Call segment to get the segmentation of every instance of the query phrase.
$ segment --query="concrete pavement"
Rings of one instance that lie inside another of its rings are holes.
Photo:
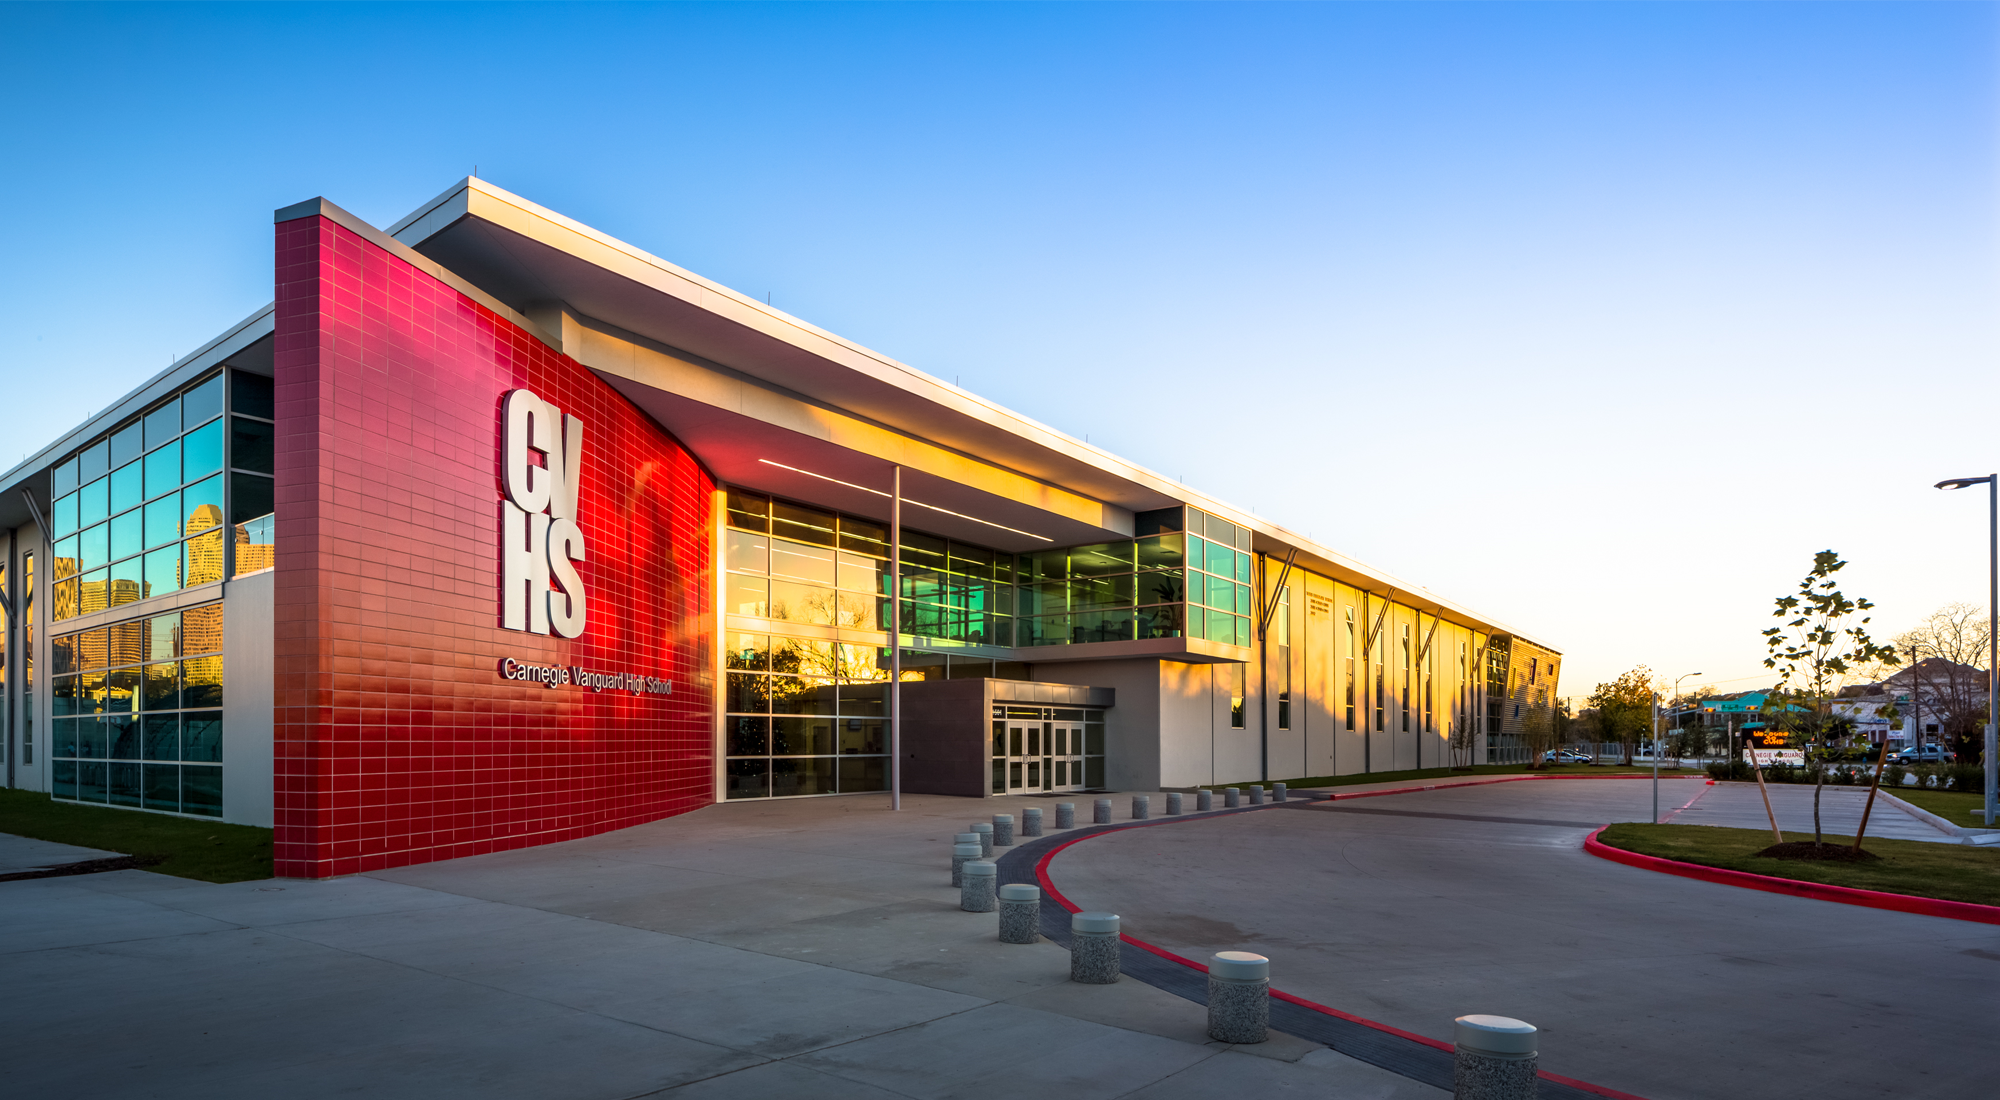
[[[1049,864],[1054,883],[1077,905],[1121,912],[1128,933],[1189,957],[1239,947],[1271,956],[1273,987],[1433,1038],[1449,1039],[1451,1017],[1472,1011],[1514,1016],[1543,1027],[1543,1068],[1657,1100],[1691,1097],[1985,1097],[1994,1091],[1990,1036],[2000,989],[2000,927],[1865,909],[1704,883],[1618,865],[1583,854],[1580,840],[1599,823],[1648,818],[1651,797],[1646,779],[1520,782],[1302,806],[1110,834],[1069,847]],[[1690,778],[1672,782],[1669,809],[1715,788]]]
[[[1756,784],[1731,782],[1705,786],[1694,803],[1661,816],[1669,823],[1709,825],[1751,829],[1769,829],[1770,820]],[[1868,837],[1955,844],[1962,839],[1945,833],[1911,815],[1895,803],[1878,795],[1868,819]],[[1849,842],[1859,825],[1868,796],[1867,787],[1827,786],[1822,791],[1820,814],[1824,835],[1836,842]],[[1783,832],[1813,832],[1813,786],[1803,784],[1767,784],[1771,807]]]

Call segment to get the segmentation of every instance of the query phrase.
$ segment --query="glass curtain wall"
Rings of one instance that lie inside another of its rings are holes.
[[[1251,575],[1250,534],[1247,529],[1189,507],[1186,559],[1188,598],[1187,635],[1220,643],[1246,647],[1251,645]]]
[[[53,695],[52,794],[57,799],[211,817],[222,816],[223,603],[213,603],[52,638],[51,687]]]

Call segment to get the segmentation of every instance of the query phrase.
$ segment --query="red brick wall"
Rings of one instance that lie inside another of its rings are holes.
[[[276,226],[277,475],[275,845],[279,876],[325,877],[577,838],[687,811],[712,801],[709,496],[714,483],[679,444],[586,369],[445,284],[327,218],[316,215]],[[499,627],[500,411],[504,393],[525,386],[586,424],[579,513],[589,555],[579,567],[589,598],[588,629],[574,641]],[[503,681],[496,666],[504,658],[635,672],[675,681],[671,697]]]

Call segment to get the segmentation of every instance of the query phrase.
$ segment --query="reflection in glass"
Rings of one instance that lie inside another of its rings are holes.
[[[750,617],[763,618],[768,616],[769,602],[769,581],[764,577],[730,573],[726,577],[723,601],[726,613]]]
[[[882,791],[888,789],[886,757],[868,757],[842,758],[839,762],[839,788],[843,793]]]
[[[230,515],[232,523],[244,523],[262,517],[269,517],[274,511],[274,481],[270,477],[233,471],[230,475]]]
[[[74,532],[78,526],[78,496],[73,492],[56,500],[52,508],[50,518],[53,535],[59,538]]]
[[[174,812],[180,809],[179,794],[180,768],[173,764],[146,764],[144,768],[144,804],[145,809]]]
[[[727,674],[726,711],[759,714],[768,713],[770,702],[767,677],[759,673],[731,672]]]
[[[729,530],[725,534],[725,561],[727,570],[760,574],[769,573],[770,553],[768,536],[758,533]]]
[[[223,566],[223,531],[216,530],[187,540],[185,579],[188,587],[222,580],[224,575]],[[216,514],[219,520],[219,509]]]
[[[182,715],[181,738],[181,759],[186,761],[219,763],[222,759],[222,714],[218,711],[189,712]]]
[[[768,635],[745,633],[730,633],[726,658],[727,667],[733,669],[764,671],[769,670],[770,652],[770,640]]]
[[[84,531],[77,538],[77,556],[79,569],[86,572],[104,566],[110,559],[109,524],[100,524]]]
[[[143,502],[143,472],[140,463],[132,462],[117,469],[109,478],[110,514],[116,514],[137,506]]]
[[[727,762],[725,795],[729,799],[770,797],[769,761],[759,758],[744,760],[731,760]]]
[[[830,757],[815,758],[773,759],[771,763],[772,797],[780,797],[829,793],[834,791],[834,759]]]
[[[180,704],[178,665],[172,661],[145,666],[142,682],[142,707],[146,710],[166,710],[177,709]]]
[[[165,714],[150,714],[143,717],[142,746],[142,757],[148,760],[170,761],[179,760],[179,714],[169,713]]]
[[[185,530],[189,535],[222,525],[222,478],[214,477],[197,484],[188,486],[181,493],[182,514],[186,517]]]
[[[183,707],[218,707],[223,705],[223,659],[220,655],[181,660],[182,690]]]
[[[835,551],[829,548],[812,546],[787,540],[772,538],[770,542],[770,572],[774,578],[783,577],[832,587],[836,581]]]
[[[224,606],[220,601],[184,610],[181,615],[180,655],[188,656],[211,652],[220,652],[223,646],[223,624]]]
[[[148,504],[144,510],[144,538],[146,546],[155,546],[178,539],[183,533],[179,493],[172,493]]]
[[[175,441],[150,453],[144,460],[145,472],[145,494],[149,499],[174,490],[182,484],[180,443]]]
[[[145,547],[142,532],[143,516],[139,511],[131,511],[116,517],[108,523],[109,559],[114,560],[131,556],[140,552]]]
[[[179,402],[176,398],[145,416],[145,444],[149,451],[171,440],[179,434],[181,426]]]
[[[841,605],[833,589],[790,581],[772,579],[769,617],[774,620],[825,625],[838,625],[840,618]]]
[[[265,515],[234,526],[234,574],[239,577],[273,568],[275,564],[275,516]]]
[[[140,728],[138,719],[130,715],[115,715],[104,719],[104,727],[107,744],[107,755],[114,759],[137,759],[140,755]]]
[[[176,591],[181,587],[182,571],[182,548],[176,544],[152,551],[144,557],[144,578],[145,588],[149,596],[163,595]]]
[[[108,672],[105,705],[107,713],[129,713],[138,709],[141,695],[141,674],[138,668],[124,668]]]
[[[221,767],[186,766],[181,768],[182,778],[182,812],[219,818],[222,812]]]
[[[813,717],[776,717],[772,719],[771,750],[772,756],[786,756],[830,755],[833,751],[834,733],[834,719],[829,716]]]
[[[154,661],[170,659],[181,655],[177,649],[180,627],[180,616],[178,612],[170,612],[145,619],[145,653],[141,660]]]
[[[799,542],[831,548],[836,544],[835,520],[832,512],[774,499],[771,503],[771,535]]]
[[[766,717],[730,716],[725,720],[725,744],[726,754],[732,756],[760,756],[769,754],[770,720]]]
[[[221,415],[223,403],[223,375],[218,373],[206,381],[185,392],[181,398],[184,426],[191,428],[212,417]]]
[[[770,677],[768,685],[772,712],[778,714],[811,715],[831,715],[836,711],[836,690],[831,681],[779,675]]]

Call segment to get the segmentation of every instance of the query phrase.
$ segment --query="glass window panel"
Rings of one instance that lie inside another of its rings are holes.
[[[1180,533],[1169,533],[1136,540],[1136,563],[1138,568],[1166,568],[1179,569],[1185,565],[1184,538]]]
[[[886,559],[889,554],[887,529],[885,525],[856,517],[841,515],[839,519],[839,548],[846,551]]]
[[[887,650],[873,646],[842,644],[837,647],[839,677],[843,683],[879,683],[889,679],[888,661],[889,655]]]
[[[109,777],[106,786],[110,792],[110,805],[115,806],[137,806],[140,801],[140,786],[138,786],[138,764],[110,764],[106,770]]]
[[[90,803],[105,803],[108,799],[106,765],[100,761],[81,761],[76,765],[77,775],[77,786],[76,797],[78,801]]]
[[[1183,608],[1177,604],[1139,608],[1135,614],[1135,636],[1140,639],[1180,637],[1182,633]]]
[[[729,640],[726,655],[726,664],[729,669],[768,671],[770,663],[770,638],[766,635],[737,632],[727,635]]]
[[[234,416],[230,421],[230,439],[229,464],[232,468],[270,474],[274,472],[274,425],[264,422]],[[201,436],[202,431],[190,435],[188,447],[192,448],[196,439]]]
[[[183,533],[179,493],[172,493],[148,504],[145,509],[144,540],[147,546],[156,546],[178,539]]]
[[[79,570],[79,541],[75,535],[55,542],[52,552],[54,561],[54,579],[61,580],[76,575]]]
[[[1182,602],[1186,597],[1186,579],[1178,570],[1141,573],[1134,578],[1134,601],[1141,604]]]
[[[769,525],[770,499],[764,495],[731,488],[726,492],[726,515],[728,525],[760,533],[768,533]]]
[[[81,683],[75,676],[57,676],[51,680],[52,702],[52,712],[54,716],[61,717],[85,713],[80,704],[81,694]]]
[[[902,563],[905,574],[920,572],[945,572],[947,563],[946,540],[905,528],[902,533]]]
[[[833,753],[834,735],[834,719],[830,716],[810,717],[778,717],[772,719],[772,756],[784,756],[829,755]]]
[[[72,722],[76,738],[75,748],[77,757],[100,759],[104,758],[107,746],[106,739],[106,728],[102,720],[95,718]]]
[[[1132,606],[1134,599],[1134,579],[1131,574],[1115,576],[1072,580],[1071,609],[1081,611]]]
[[[727,762],[727,776],[725,794],[727,799],[758,798],[770,797],[770,764],[767,759],[733,759]]]
[[[761,533],[729,530],[725,534],[725,563],[728,570],[762,575],[770,573],[770,560],[769,537]]]
[[[243,473],[231,473],[230,478],[230,510],[232,523],[239,524],[272,514],[274,510],[274,479]]]
[[[146,710],[169,710],[178,708],[180,704],[178,665],[172,661],[146,666],[142,684],[142,707]]]
[[[182,611],[180,650],[181,656],[192,656],[213,652],[220,652],[223,647],[223,624],[224,606],[220,601]]]
[[[145,416],[145,442],[148,450],[155,449],[177,437],[181,429],[180,404],[177,398],[168,402]]]
[[[838,710],[841,715],[865,717],[886,715],[886,682],[843,683],[838,689]]]
[[[221,767],[182,767],[182,812],[219,818],[222,813]]]
[[[222,477],[213,477],[196,484],[188,486],[181,494],[182,513],[185,517],[185,529],[187,534],[191,535],[220,526],[222,522]]]
[[[76,460],[78,465],[78,480],[80,484],[87,484],[93,480],[103,476],[109,472],[108,449],[108,441],[101,440],[80,452]]]
[[[52,620],[59,621],[73,617],[80,614],[80,579],[70,579],[56,583],[52,588]]]
[[[178,612],[170,612],[145,619],[144,661],[168,660],[181,655],[177,649],[180,630],[180,616]]]
[[[129,715],[115,715],[104,719],[104,731],[107,744],[107,756],[114,759],[138,759],[140,755],[140,724],[136,717]]]
[[[829,586],[836,584],[836,569],[835,552],[831,549],[774,538],[770,542],[770,573],[775,577],[784,577]]]
[[[760,618],[767,617],[769,612],[769,582],[765,577],[731,573],[726,575],[723,603],[726,613]]]
[[[78,492],[77,519],[78,526],[85,527],[102,521],[109,516],[109,477],[101,477],[87,484]]]
[[[117,469],[109,478],[110,514],[116,514],[137,506],[144,500],[142,463],[132,462]]]
[[[143,717],[142,755],[145,760],[174,761],[179,759],[179,740],[180,716],[176,713],[150,714]]]
[[[100,524],[85,530],[78,538],[76,551],[79,569],[85,572],[96,569],[108,563],[110,555],[109,524]]]
[[[221,414],[223,406],[224,376],[219,373],[182,394],[183,425],[191,428]]]
[[[189,587],[222,580],[224,575],[223,564],[223,531],[215,530],[191,539],[184,543],[186,550],[185,586]]]
[[[1207,613],[1205,609],[1199,606],[1190,605],[1186,608],[1184,634],[1188,638],[1206,638],[1206,621]]]
[[[858,756],[851,758],[843,756],[838,765],[839,775],[839,788],[843,793],[882,791],[888,788],[886,757],[876,756]]]
[[[770,678],[768,688],[771,698],[771,710],[777,714],[800,715],[830,715],[836,712],[836,687],[831,681],[778,675]]]
[[[109,441],[109,462],[115,468],[123,465],[139,457],[143,452],[143,434],[141,425],[137,420],[123,429],[112,434]]]
[[[108,665],[115,667],[142,663],[145,659],[145,632],[143,620],[129,620],[108,626]]]
[[[81,671],[83,667],[78,663],[77,638],[74,634],[55,637],[51,643],[51,667],[50,671],[52,675],[63,675]]]
[[[984,580],[994,580],[996,558],[1001,557],[995,551],[954,541],[949,546],[949,570],[954,573]]]
[[[884,592],[885,562],[868,555],[842,550],[837,557],[837,587],[846,590],[875,594]]]
[[[732,756],[769,755],[770,719],[766,717],[740,716],[733,715],[725,718],[725,742],[726,754]]]
[[[230,404],[232,411],[274,420],[274,380],[270,377],[242,370],[231,370],[229,374]]]
[[[141,695],[141,670],[137,668],[123,668],[110,671],[106,675],[105,709],[108,713],[129,714],[138,709]]]
[[[1209,607],[1234,612],[1234,586],[1232,582],[1223,578],[1214,576],[1199,577],[1205,584],[1199,595],[1200,602]]]
[[[832,548],[836,542],[836,521],[833,513],[775,499],[772,503],[772,521],[771,532],[774,537],[781,537],[808,544]]]
[[[778,797],[833,793],[835,759],[829,756],[820,758],[772,759],[772,796]]]
[[[78,484],[77,475],[78,464],[76,459],[73,458],[56,466],[52,472],[52,495],[59,497],[75,490]]]
[[[109,569],[100,568],[83,575],[74,582],[78,585],[75,606],[69,611],[69,615],[84,614],[102,610],[108,606],[107,598],[109,579]]]
[[[275,517],[270,514],[234,525],[234,574],[239,577],[275,567]],[[246,477],[249,475],[232,475],[236,477]]]
[[[78,495],[72,492],[55,501],[50,518],[53,534],[58,537],[66,536],[74,532],[78,526]]]
[[[53,723],[52,753],[55,757],[72,758],[80,755],[79,724],[81,720],[68,718],[58,718]]]
[[[1069,570],[1072,576],[1101,576],[1109,574],[1133,572],[1135,544],[1129,540],[1116,542],[1075,547],[1070,550]]]
[[[1019,555],[1019,575],[1016,580],[1021,583],[1060,580],[1068,576],[1069,559],[1067,550],[1048,550]]]
[[[1129,611],[1099,611],[1072,615],[1072,640],[1077,643],[1089,643],[1131,640],[1134,636],[1133,614]]]
[[[181,448],[177,440],[151,452],[145,459],[145,485],[146,495],[149,499],[179,488],[182,483],[181,470]]]
[[[84,631],[74,635],[77,647],[76,652],[79,672],[108,668],[109,642],[109,631],[105,627]]]
[[[1085,757],[1084,766],[1084,786],[1091,789],[1101,789],[1105,786],[1104,773],[1104,759],[1100,756]]]
[[[1247,584],[1252,580],[1252,566],[1253,560],[1250,554],[1238,551],[1234,555],[1235,566],[1234,571],[1235,580]]]
[[[144,548],[142,512],[132,511],[113,518],[108,525],[109,557],[114,560],[135,555]]]
[[[146,555],[144,559],[144,580],[145,590],[149,596],[163,595],[179,590],[182,578],[182,549],[176,544],[157,549]]]
[[[144,807],[151,810],[177,812],[180,808],[179,796],[180,768],[174,764],[149,764],[144,766]]]
[[[772,658],[772,671],[796,675],[802,675],[832,682],[837,674],[838,648],[834,643],[797,638],[775,637]]]
[[[776,620],[814,624],[833,625],[837,622],[839,605],[833,588],[780,580],[772,580],[769,618]]]
[[[762,674],[750,672],[732,672],[727,674],[726,711],[760,714],[769,712],[768,678]]]
[[[186,712],[181,717],[181,759],[185,761],[218,763],[222,761],[222,712],[218,711]]]
[[[223,705],[223,659],[220,655],[186,659],[180,662],[182,683],[182,704],[187,707],[218,707]]]
[[[73,800],[77,799],[77,763],[70,760],[59,760],[54,763],[52,771],[53,780],[52,793],[54,798]]]

